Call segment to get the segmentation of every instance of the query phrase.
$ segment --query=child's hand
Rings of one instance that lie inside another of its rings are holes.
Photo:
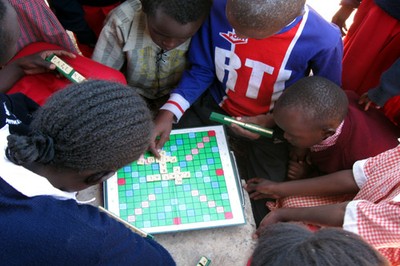
[[[280,212],[281,209],[277,209],[269,212],[263,219],[260,223],[259,226],[254,234],[252,235],[253,239],[257,239],[261,235],[264,230],[266,226],[277,223],[282,221],[282,218],[280,214],[281,210]]]
[[[346,21],[354,10],[354,8],[349,6],[343,5],[334,15],[332,18],[332,23],[336,24],[339,28],[341,30],[342,36],[345,36],[347,34],[347,30]]]
[[[362,95],[361,96],[358,102],[361,105],[365,105],[364,107],[364,111],[366,111],[371,107],[378,109],[382,108],[381,107],[377,105],[368,97],[368,93],[367,92]]]
[[[260,115],[251,117],[236,117],[236,120],[246,123],[256,124],[257,125],[268,128],[272,128],[275,124],[272,115],[268,114],[264,115]],[[259,134],[255,133],[252,132],[243,128],[238,125],[231,123],[230,127],[235,134],[254,140],[259,138],[260,136]]]
[[[289,161],[288,170],[288,178],[291,180],[301,179],[307,177],[307,175],[309,171],[308,165],[306,162],[302,161],[296,162],[298,161]]]
[[[260,138],[260,135],[256,133],[254,133],[250,131],[245,129],[238,125],[232,123],[230,126],[230,127],[235,134],[252,140],[256,140],[256,139]]]
[[[34,54],[19,58],[10,63],[17,66],[22,70],[25,75],[30,75],[43,73],[57,69],[56,66],[50,62],[46,61],[45,58],[53,54],[60,56],[66,56],[70,58],[74,58],[77,56],[72,53],[66,51],[60,50],[51,50],[39,52]]]
[[[158,158],[160,157],[158,150],[160,150],[169,139],[171,130],[172,130],[172,124],[174,120],[174,115],[172,112],[165,110],[160,110],[160,111],[156,118],[154,122],[155,124],[152,134],[149,150]]]
[[[276,187],[278,183],[262,178],[253,178],[249,180],[248,180],[246,184],[243,186],[245,190],[249,193],[250,198],[254,199],[255,200],[266,198],[280,198],[280,195],[276,192],[275,187]]]

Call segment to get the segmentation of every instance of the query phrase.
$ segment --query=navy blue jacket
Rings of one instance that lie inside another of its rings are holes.
[[[44,195],[29,197],[23,194],[10,185],[0,176],[0,265],[127,265],[176,265],[169,253],[163,247],[153,240],[142,237],[132,232],[122,224],[111,218],[106,214],[101,212],[95,207],[90,205],[77,203],[74,199],[58,199],[52,196]],[[12,127],[19,127],[25,122],[29,123],[31,108],[35,109],[35,105],[27,107],[25,103],[30,103],[30,100],[21,94],[9,96],[0,93],[0,128],[3,132],[1,141],[4,145],[8,134],[6,126],[8,125],[10,132]],[[2,175],[16,176],[15,171],[7,170],[5,165],[10,163],[2,153],[0,160],[0,170],[5,171]],[[15,110],[19,114],[16,116],[12,115]],[[17,176],[23,178],[26,176],[21,174]],[[26,177],[28,180],[30,172],[29,171]]]

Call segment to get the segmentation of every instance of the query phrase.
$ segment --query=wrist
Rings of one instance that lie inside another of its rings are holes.
[[[287,222],[290,220],[288,219],[287,218],[287,208],[279,208],[272,211],[272,213],[274,216],[274,221],[277,222]]]
[[[276,125],[272,114],[271,113],[267,113],[267,114],[260,115],[258,116],[259,122],[257,123],[261,126],[268,128],[272,128]]]
[[[24,64],[20,61],[22,61],[22,58],[20,58],[15,60],[14,60],[5,66],[5,68],[7,68],[9,72],[9,73],[13,73],[13,76],[19,78],[21,78],[26,75],[22,66]]]
[[[168,110],[162,110],[164,109],[160,110],[158,116],[157,115],[157,120],[162,120],[160,121],[171,123],[171,124],[175,122],[176,120],[175,114]]]
[[[280,183],[274,182],[270,184],[269,188],[271,192],[271,196],[272,194],[274,198],[277,199],[281,198],[285,196],[284,193],[285,190],[281,188],[284,183]]]

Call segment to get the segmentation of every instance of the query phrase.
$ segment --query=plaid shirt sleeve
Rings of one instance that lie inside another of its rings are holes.
[[[120,70],[125,62],[125,57],[123,49],[124,49],[125,41],[128,37],[129,29],[125,29],[124,25],[121,23],[121,19],[123,20],[124,13],[118,9],[113,12],[111,12],[101,32],[96,44],[92,57],[92,59],[115,69]]]
[[[353,168],[353,173],[357,182],[361,189],[352,202],[348,203],[345,213],[343,228],[358,234],[363,237],[366,241],[380,250],[384,250],[393,249],[398,250],[395,252],[391,251],[391,261],[400,261],[400,226],[399,220],[400,214],[400,145],[395,148],[368,159],[361,164],[355,164]],[[397,254],[397,258],[392,257]]]
[[[399,224],[400,210],[400,201],[394,201],[376,204],[366,201],[359,200],[350,202],[347,207],[343,227],[346,230],[351,231],[360,235],[369,243],[377,248],[383,248],[399,246],[400,244],[400,228]]]
[[[92,59],[105,65],[113,68],[119,70],[121,69],[125,61],[123,49],[124,44],[123,37],[124,39],[123,33],[116,22],[112,21],[113,17],[111,17],[104,26],[97,41],[92,57]]]

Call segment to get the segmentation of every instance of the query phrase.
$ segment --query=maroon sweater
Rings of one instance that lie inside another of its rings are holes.
[[[316,166],[320,174],[327,174],[338,171],[352,168],[353,164],[358,160],[369,158],[392,148],[396,147],[399,143],[397,139],[400,137],[400,129],[393,124],[378,110],[370,108],[366,113],[357,102],[359,97],[354,92],[346,91],[349,101],[349,107],[347,116],[345,119],[341,134],[338,138],[336,144],[322,151],[315,152],[311,152],[311,163]]]

